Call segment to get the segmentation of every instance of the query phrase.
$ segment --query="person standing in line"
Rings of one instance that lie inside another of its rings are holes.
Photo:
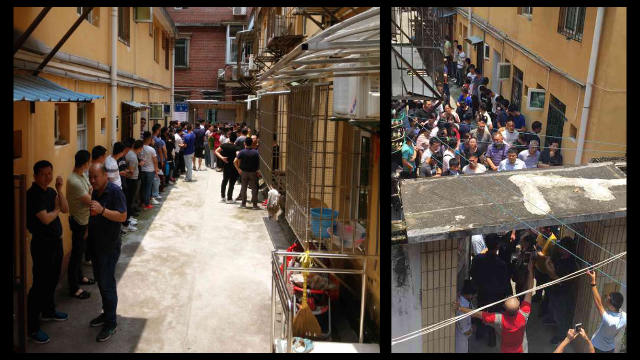
[[[235,133],[230,133],[230,141],[226,142],[216,149],[215,154],[221,161],[223,165],[223,178],[221,186],[221,201],[225,202],[225,190],[228,183],[228,189],[226,193],[226,203],[233,203],[234,201],[232,196],[234,187],[239,175],[234,163],[236,155],[237,149],[235,145],[236,135]]]
[[[247,138],[248,133],[248,129],[244,128],[240,131],[240,133],[237,137],[235,143],[235,145],[239,147],[239,148],[243,148],[245,143],[245,139]]]
[[[247,137],[244,142],[245,148],[239,152],[234,162],[234,164],[241,178],[241,191],[240,195],[242,200],[241,207],[245,209],[247,200],[247,186],[251,187],[252,191],[252,197],[253,209],[260,209],[257,204],[258,200],[258,183],[257,172],[259,169],[259,156],[258,151],[252,148],[253,142],[251,138]]]
[[[92,149],[91,156],[91,160],[92,164],[95,163],[104,163],[106,159],[107,155],[106,156],[107,150],[103,146],[99,145],[97,145]]]
[[[456,353],[468,353],[468,340],[472,333],[472,326],[471,317],[467,317],[455,323],[456,325],[456,334],[455,345]],[[461,306],[466,308],[473,309],[472,299],[475,291],[472,281],[468,279],[465,279],[462,291],[458,298],[458,300]],[[463,315],[461,311],[456,312],[456,316]]]
[[[539,144],[537,140],[530,140],[527,150],[523,150],[518,154],[518,158],[524,162],[527,168],[537,168],[539,160],[540,154],[539,148]]]
[[[136,196],[140,191],[140,183],[139,179],[140,177],[138,156],[142,151],[144,146],[142,140],[136,140],[131,148],[125,156],[128,171],[126,179],[127,186],[126,187],[127,190],[125,194],[127,203],[127,211],[129,226],[135,227],[138,222],[134,215],[133,207]]]
[[[587,274],[589,278],[592,291],[593,298],[599,313],[602,318],[602,322],[591,339],[596,352],[606,353],[607,352],[612,353],[615,349],[615,339],[619,332],[626,326],[627,320],[627,316],[626,312],[621,310],[624,300],[623,294],[616,292],[612,292],[607,295],[603,302],[599,294],[597,287],[595,271],[588,271]]]
[[[62,226],[59,217],[59,213],[69,213],[69,207],[66,199],[62,192],[63,178],[58,176],[55,183],[56,191],[48,186],[53,179],[53,165],[44,159],[35,163],[33,167],[34,175],[34,182],[27,192],[26,197],[27,204],[26,221],[27,228],[32,235],[32,239],[30,244],[33,267],[33,282],[27,298],[27,330],[30,337],[33,341],[42,344],[50,341],[49,336],[40,329],[40,313],[43,321],[64,321],[68,319],[68,314],[55,310],[55,291],[60,275],[63,254],[62,239]]]
[[[462,86],[465,75],[464,70],[466,55],[462,49],[462,45],[458,45],[457,48],[458,52],[457,65],[457,82],[458,86]]]
[[[143,148],[141,154],[141,159],[139,163],[141,167],[142,182],[143,208],[148,210],[154,207],[150,204],[156,205],[160,203],[151,198],[151,195],[153,182],[153,178],[158,170],[156,150],[151,146],[152,140],[151,134],[149,131],[145,131],[143,138]]]
[[[193,160],[195,149],[195,143],[196,139],[194,134],[192,125],[188,123],[187,128],[187,133],[184,137],[184,160],[186,167],[186,174],[185,181],[188,182],[196,181],[192,178],[192,174],[194,165],[194,160]]]
[[[79,287],[79,285],[91,285],[96,284],[94,280],[83,276],[81,264],[83,255],[86,249],[86,240],[88,231],[89,211],[89,206],[91,202],[91,195],[92,189],[88,179],[85,173],[89,168],[90,164],[90,153],[86,150],[79,150],[75,156],[75,166],[67,181],[66,192],[68,198],[69,210],[69,226],[72,232],[72,248],[67,271],[70,296],[80,299],[86,299],[90,297],[90,292]]]
[[[92,253],[94,276],[97,281],[101,296],[103,313],[90,321],[90,327],[96,327],[103,326],[96,338],[97,342],[102,342],[109,340],[116,331],[117,325],[116,316],[117,300],[118,302],[115,274],[115,270],[120,254],[121,249],[120,226],[127,218],[126,202],[125,195],[119,187],[108,181],[105,167],[100,164],[95,164],[90,167],[89,178],[90,182],[93,187],[92,199],[90,207],[89,234],[89,251]]]
[[[205,126],[206,131],[205,131],[203,143],[204,147],[205,165],[206,168],[211,168],[211,151],[209,143],[209,139],[213,133],[213,127],[211,124],[207,124],[209,125]]]
[[[193,132],[195,135],[195,157],[193,160],[193,165],[194,171],[202,171],[201,164],[204,157],[204,136],[205,138],[204,120],[200,120],[200,125]],[[197,162],[198,164],[196,169],[196,164],[195,158],[197,158]],[[206,171],[206,165],[204,169]]]
[[[177,180],[185,171],[184,154],[184,142],[181,135],[182,129],[181,125],[176,131],[174,135],[175,144],[176,150],[175,163],[176,175],[174,176]]]
[[[166,159],[165,165],[162,170],[165,172],[165,180],[166,184],[175,184],[174,171],[175,147],[175,141],[174,137],[172,133],[172,128],[163,127],[161,130],[161,139],[165,142],[166,152]]]
[[[160,202],[162,198],[159,192],[163,190],[165,182],[163,171],[166,160],[166,145],[164,141],[160,138],[161,126],[160,124],[155,124],[152,128],[153,139],[152,143],[157,155],[158,161],[158,168],[160,171],[154,176],[153,185],[152,196],[156,201]]]
[[[120,142],[115,142],[113,148],[113,154],[106,157],[104,164],[107,171],[107,175],[109,180],[122,189],[122,184],[118,164],[118,159],[125,155],[124,151],[126,146]]]
[[[507,159],[502,160],[499,164],[498,168],[498,172],[506,171],[519,170],[526,168],[525,162],[518,158],[518,151],[514,148],[510,148],[507,152]]]

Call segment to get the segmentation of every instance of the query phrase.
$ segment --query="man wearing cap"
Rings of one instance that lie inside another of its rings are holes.
[[[626,326],[627,318],[626,312],[621,310],[624,300],[623,295],[618,292],[612,292],[607,295],[603,301],[600,296],[597,287],[595,271],[588,271],[587,274],[589,278],[592,291],[593,298],[599,313],[602,318],[602,322],[594,334],[591,340],[596,352],[614,352],[615,348],[615,339],[618,333]]]

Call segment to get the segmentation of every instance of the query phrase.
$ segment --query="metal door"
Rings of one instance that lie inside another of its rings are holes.
[[[492,91],[496,94],[501,95],[500,90],[500,85],[501,83],[499,79],[498,81],[499,73],[499,69],[498,65],[501,61],[501,54],[499,53],[494,49],[492,50],[493,54],[493,73],[491,81],[491,87]]]
[[[562,137],[564,124],[566,120],[565,113],[566,109],[566,105],[561,102],[551,94],[550,97],[547,124],[545,140],[545,147],[547,147],[553,142],[557,142],[560,149],[562,146]]]
[[[512,87],[511,100],[511,104],[515,105],[518,111],[520,111],[521,107],[522,92],[523,82],[523,74],[521,70],[519,70],[514,64],[513,68]]]

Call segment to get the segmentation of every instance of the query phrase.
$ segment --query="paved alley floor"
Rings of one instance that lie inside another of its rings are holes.
[[[139,215],[138,231],[124,236],[121,256],[116,271],[118,298],[118,332],[106,343],[97,343],[95,338],[101,328],[89,328],[89,321],[101,313],[101,300],[97,285],[84,287],[91,292],[91,299],[81,300],[68,297],[66,273],[56,295],[57,309],[68,313],[70,318],[64,322],[43,323],[42,328],[51,338],[50,343],[42,345],[28,341],[27,352],[269,352],[269,339],[271,287],[270,254],[272,247],[265,225],[266,210],[240,209],[239,203],[225,204],[220,202],[220,186],[223,174],[207,168],[207,171],[193,172],[197,182],[187,183],[181,180],[163,193],[164,203]],[[86,275],[91,275],[91,266],[83,266]],[[235,185],[234,198],[239,194],[240,186]]]

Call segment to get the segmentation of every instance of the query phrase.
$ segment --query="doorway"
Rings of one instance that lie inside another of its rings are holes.
[[[497,78],[499,78],[499,67],[498,65],[501,61],[501,54],[499,53],[494,49],[492,50],[493,54],[493,72],[491,80],[491,87],[492,91],[496,94],[501,95],[501,81]]]
[[[123,103],[122,106],[122,122],[121,141],[130,138],[134,138],[133,133],[133,120],[134,112],[131,107]]]
[[[521,109],[522,92],[523,82],[523,72],[514,65],[513,68],[512,89],[511,98],[511,104],[515,106],[518,111],[522,110]]]
[[[562,145],[563,128],[566,120],[565,116],[566,106],[551,94],[550,97],[548,113],[547,126],[545,135],[545,148],[549,146],[553,142],[557,142],[560,149]]]
[[[483,72],[484,52],[484,42],[480,42],[475,45],[476,55],[476,72],[479,72],[482,73],[484,77],[485,75]]]

